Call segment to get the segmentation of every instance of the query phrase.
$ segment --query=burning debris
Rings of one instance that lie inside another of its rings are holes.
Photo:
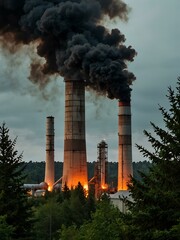
[[[136,52],[131,46],[124,46],[125,38],[123,34],[117,29],[109,30],[102,25],[104,17],[111,19],[119,18],[125,22],[128,18],[129,7],[123,1],[119,0],[25,0],[0,0],[0,41],[9,44],[2,44],[7,47],[13,46],[13,50],[18,49],[24,44],[37,43],[37,52],[39,56],[45,59],[45,63],[37,67],[32,62],[31,78],[33,82],[37,83],[37,77],[36,69],[46,75],[59,74],[66,80],[80,79],[80,81],[84,81],[87,86],[100,93],[106,95],[110,98],[116,98],[125,101],[129,101],[130,95],[130,85],[135,78],[134,74],[127,70],[127,62],[134,59]],[[43,81],[40,77],[38,81]]]

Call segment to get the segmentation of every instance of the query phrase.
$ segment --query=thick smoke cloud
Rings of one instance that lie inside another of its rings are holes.
[[[112,19],[117,17],[124,21],[128,19],[129,8],[125,3],[120,0],[27,0],[0,0],[0,40],[3,42],[10,42],[12,46],[17,46],[17,51],[20,46],[34,42],[37,46],[37,52],[39,56],[44,58],[45,62],[42,66],[32,63],[31,73],[35,75],[37,80],[37,74],[35,70],[42,71],[38,76],[49,75],[57,73],[64,77],[65,81],[72,79],[85,81],[86,85],[101,94],[105,94],[110,98],[115,98],[123,100],[128,100],[130,96],[130,86],[135,76],[127,70],[127,62],[132,62],[136,53],[132,46],[127,47],[124,45],[125,39],[124,35],[117,29],[109,30],[102,25],[104,16]],[[40,76],[39,81],[43,81]],[[10,45],[6,44],[7,48]]]

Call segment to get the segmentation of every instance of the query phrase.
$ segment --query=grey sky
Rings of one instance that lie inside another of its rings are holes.
[[[179,76],[180,60],[179,46],[180,42],[179,17],[180,0],[126,0],[125,2],[133,9],[129,15],[129,19],[128,23],[117,22],[107,23],[111,28],[118,27],[126,37],[126,45],[132,45],[136,50],[138,54],[134,62],[129,64],[129,69],[135,74],[137,79],[133,82],[132,101],[132,128],[133,150],[133,161],[138,161],[143,160],[142,156],[134,146],[137,143],[144,146],[149,146],[143,134],[143,129],[153,131],[149,123],[151,121],[162,127],[162,120],[161,115],[158,109],[158,103],[168,109],[168,101],[166,97],[168,86],[175,87],[177,78]],[[21,52],[11,55],[1,49],[0,50],[0,101],[1,105],[0,112],[0,122],[5,121],[12,137],[18,136],[17,145],[18,150],[23,153],[25,161],[45,161],[45,125],[47,116],[52,115],[55,117],[55,161],[63,161],[64,110],[64,84],[61,78],[52,81],[44,93],[41,91],[27,79],[29,75],[29,59],[28,52],[25,47]],[[118,110],[116,100],[111,100],[96,96],[92,93],[86,92],[86,129],[88,161],[94,161],[97,157],[97,144],[103,139],[107,140],[109,161],[117,161],[118,147],[117,120]]]

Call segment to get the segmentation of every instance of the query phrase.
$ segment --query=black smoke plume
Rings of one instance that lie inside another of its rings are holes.
[[[45,59],[45,63],[41,66],[37,66],[32,63],[31,73],[36,75],[37,80],[36,68],[44,74],[49,75],[57,73],[64,77],[65,81],[69,79],[77,79],[85,81],[86,85],[99,93],[105,94],[110,98],[117,98],[125,101],[129,99],[131,90],[130,86],[135,77],[132,73],[127,70],[127,62],[133,61],[136,52],[131,46],[127,47],[124,45],[125,39],[124,35],[117,29],[109,30],[101,24],[106,16],[110,19],[119,18],[125,22],[128,18],[129,7],[123,1],[119,0],[0,0],[0,39],[4,42],[10,42],[12,46],[19,48],[22,45],[36,42],[37,46],[37,54]]]

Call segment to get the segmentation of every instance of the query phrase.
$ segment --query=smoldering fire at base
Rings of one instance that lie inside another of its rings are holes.
[[[130,46],[126,47],[124,44],[125,40],[125,36],[116,28],[110,30],[103,25],[103,21],[108,18],[109,20],[118,19],[123,21],[127,21],[130,8],[121,0],[43,0],[39,1],[35,0],[7,0],[9,1],[0,0],[0,46],[11,48],[13,45],[13,50],[18,51],[24,45],[36,43],[37,54],[45,61],[39,61],[39,67],[34,68],[34,64],[31,65],[34,71],[29,70],[31,75],[29,79],[35,84],[41,86],[45,86],[45,81],[48,85],[48,80],[44,81],[43,76],[49,76],[54,74],[58,74],[63,77],[65,82],[69,80],[80,86],[85,83],[85,86],[92,89],[96,92],[105,95],[111,99],[115,98],[123,102],[129,102],[131,89],[130,86],[135,78],[134,74],[128,71],[127,67],[127,63],[133,61],[137,52]],[[68,142],[72,142],[73,149],[76,144],[75,142],[82,141],[85,147],[85,140],[81,138],[84,133],[77,135],[77,140],[75,140],[76,133],[78,126],[76,130],[72,128],[73,133],[71,138],[66,126],[65,141],[66,148],[64,152],[65,158],[70,152],[70,146]],[[86,155],[84,146],[79,156],[81,155],[81,164],[77,164],[82,167],[83,177],[87,175],[85,168]],[[68,171],[64,170],[63,174],[65,181],[69,182],[68,177]],[[44,74],[38,74],[39,79],[35,81],[33,79],[36,75],[36,69]],[[73,162],[68,160],[65,165],[75,167]],[[70,115],[78,116],[73,109]],[[75,150],[79,151],[77,146]],[[1,44],[5,42],[9,44]],[[75,106],[73,102],[71,106]],[[82,127],[80,130],[84,131]],[[86,180],[83,180],[85,184]]]

